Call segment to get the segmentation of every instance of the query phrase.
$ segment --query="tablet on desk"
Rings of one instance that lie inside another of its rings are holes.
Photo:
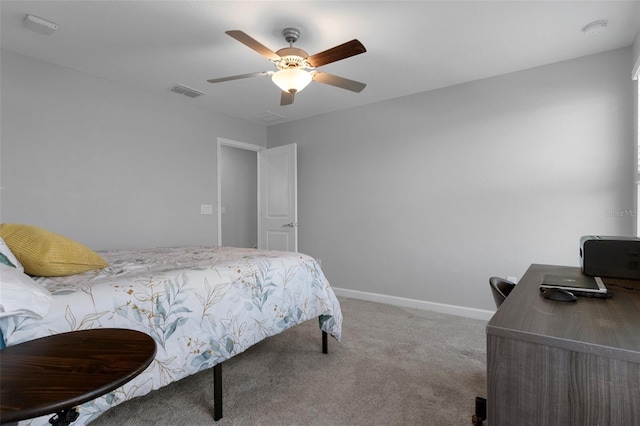
[[[540,286],[540,290],[543,291],[550,288],[558,288],[567,290],[573,293],[577,296],[596,297],[606,298],[612,296],[612,293],[608,291],[600,277],[594,277],[583,275],[565,275],[545,274],[542,279]]]

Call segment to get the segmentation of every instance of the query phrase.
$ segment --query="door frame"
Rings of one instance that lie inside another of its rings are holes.
[[[217,156],[216,160],[217,184],[217,242],[218,246],[222,246],[222,205],[221,207],[222,199],[222,170],[221,151],[223,145],[242,149],[256,152],[256,157],[258,156],[257,152],[267,148],[266,147],[249,143],[232,140],[219,137],[217,139]],[[256,217],[257,222],[258,220],[258,233],[260,232],[259,213],[259,205]]]

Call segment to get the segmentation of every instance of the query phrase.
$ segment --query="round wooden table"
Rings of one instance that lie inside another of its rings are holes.
[[[53,335],[22,343],[0,350],[0,423],[14,422],[56,413],[49,423],[60,426],[67,425],[79,416],[74,407],[103,395],[123,385],[145,370],[154,358],[156,351],[155,341],[149,336],[141,332],[125,329],[108,328],[77,331]]]

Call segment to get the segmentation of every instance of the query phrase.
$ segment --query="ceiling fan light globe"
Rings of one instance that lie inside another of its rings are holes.
[[[301,69],[286,69],[275,72],[272,76],[272,81],[282,90],[286,92],[299,92],[305,88],[312,80],[312,77],[310,73]]]

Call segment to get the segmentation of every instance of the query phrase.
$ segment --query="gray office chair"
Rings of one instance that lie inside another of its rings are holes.
[[[501,305],[513,289],[515,288],[516,284],[508,280],[498,277],[491,277],[489,280],[491,290],[497,309]],[[486,399],[481,397],[476,397],[475,406],[475,412],[472,418],[472,424],[475,426],[482,426],[484,421],[486,420]]]
[[[508,280],[498,277],[491,277],[489,280],[490,285],[495,302],[497,308],[499,308],[504,301],[516,285],[516,284]]]

